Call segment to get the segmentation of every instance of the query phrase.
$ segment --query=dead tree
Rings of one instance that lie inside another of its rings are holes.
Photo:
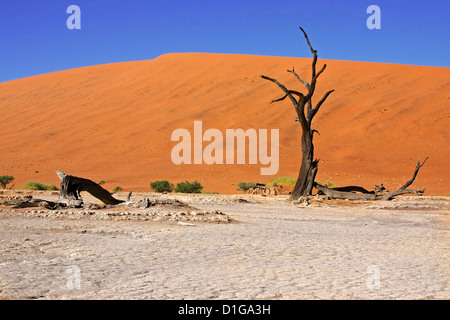
[[[300,27],[313,56],[312,67],[312,75],[310,84],[304,80],[296,73],[294,68],[286,71],[293,74],[307,89],[306,94],[294,90],[290,90],[284,85],[277,80],[263,75],[261,77],[274,83],[286,94],[282,97],[271,102],[272,103],[282,101],[289,98],[293,104],[298,117],[296,119],[300,124],[302,131],[301,145],[302,151],[302,162],[298,178],[294,188],[291,194],[291,200],[296,200],[303,196],[311,195],[317,173],[319,160],[314,158],[314,152],[313,137],[314,133],[318,133],[317,130],[312,129],[312,120],[318,112],[325,101],[334,90],[328,91],[317,104],[313,106],[312,98],[315,92],[317,81],[319,77],[326,69],[326,63],[317,73],[316,66],[318,58],[317,51],[312,48],[308,37],[305,31]]]
[[[390,200],[399,195],[408,194],[423,195],[426,190],[413,190],[407,189],[415,180],[420,169],[425,163],[428,159],[428,157],[421,163],[419,161],[413,174],[412,178],[405,183],[401,188],[395,191],[391,192],[385,189],[383,185],[379,186],[376,186],[375,190],[370,192],[360,187],[328,188],[317,183],[315,183],[314,187],[323,193],[331,198],[338,199],[361,200]]]
[[[125,202],[114,198],[111,193],[103,188],[98,184],[90,180],[69,175],[68,175],[62,171],[55,171],[61,180],[60,195],[60,199],[69,203],[77,202],[82,205],[82,200],[80,192],[85,191],[87,192],[107,205],[116,205]]]

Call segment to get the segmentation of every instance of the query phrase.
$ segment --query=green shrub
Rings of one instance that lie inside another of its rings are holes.
[[[330,181],[327,181],[325,185],[327,188],[334,188],[338,187],[337,185]]]
[[[203,190],[203,191],[200,192],[203,194],[221,194],[217,191],[213,191],[211,192]]]
[[[182,182],[177,184],[177,186],[175,190],[175,192],[180,193],[201,193],[201,191],[203,188],[203,187],[198,181],[194,181],[193,183],[186,181],[187,182]]]
[[[328,188],[337,188],[338,186],[332,182],[330,181],[326,181],[326,183],[324,184],[318,181],[315,181],[315,182]]]
[[[161,193],[167,192],[169,193],[173,191],[174,187],[174,185],[165,180],[161,181],[157,181],[150,183],[150,187],[156,192]]]
[[[256,183],[250,182],[239,182],[238,185],[237,191],[238,189],[238,191],[242,191],[246,192],[248,189],[253,188],[256,186]]]
[[[29,181],[24,185],[22,189],[29,190],[46,190],[47,186],[45,184],[38,182],[33,181]]]
[[[102,185],[106,183],[104,182],[106,181],[102,180],[101,181],[97,183],[100,185]]]
[[[4,176],[0,176],[0,185],[1,185],[4,190],[8,184],[12,182],[15,178],[13,176],[3,175]]]
[[[267,186],[282,185],[290,186],[294,186],[295,185],[297,180],[295,178],[289,177],[282,177],[274,179],[267,184]]]
[[[40,182],[34,181],[28,181],[22,188],[22,189],[29,190],[41,190],[45,191],[46,190],[53,191],[60,190],[53,184],[45,184]]]
[[[124,190],[119,186],[117,186],[113,188],[112,192],[118,192]]]

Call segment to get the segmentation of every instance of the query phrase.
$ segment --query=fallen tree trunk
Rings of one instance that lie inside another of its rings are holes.
[[[418,163],[411,179],[406,182],[401,188],[395,191],[391,192],[387,191],[383,192],[372,191],[370,192],[365,189],[361,187],[357,187],[353,186],[349,187],[333,188],[328,188],[315,182],[314,186],[315,188],[331,198],[337,199],[360,200],[390,200],[397,196],[406,194],[410,194],[423,195],[426,190],[411,190],[407,189],[415,180],[420,169],[425,163],[428,159],[428,156],[423,163],[418,162]],[[361,193],[353,192],[357,191]]]
[[[62,171],[56,171],[61,181],[60,196],[60,200],[65,200],[69,204],[74,203],[78,203],[79,206],[83,203],[80,192],[85,191],[87,192],[107,205],[117,205],[126,201],[115,199],[111,194],[111,193],[103,188],[98,184],[90,180],[69,175],[68,175]]]
[[[321,185],[316,182],[314,185],[315,188],[320,191],[324,194],[331,198],[336,199],[360,200],[377,200],[376,198],[376,194],[372,193],[358,193],[350,191],[351,192],[345,191],[339,191],[332,188],[328,188],[325,186]]]
[[[37,207],[41,207],[47,209],[53,210],[58,207],[58,204],[51,201],[45,200],[35,199],[34,200],[32,196],[26,196],[22,197],[14,197],[11,199],[0,201],[0,205],[3,206],[9,206],[13,208],[14,209],[26,208]]]

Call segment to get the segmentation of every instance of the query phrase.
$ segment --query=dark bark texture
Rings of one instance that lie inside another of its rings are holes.
[[[318,77],[326,70],[326,63],[317,73],[316,66],[318,58],[317,51],[313,49],[306,33],[302,28],[300,28],[304,36],[313,56],[311,82],[304,81],[296,72],[294,68],[286,71],[293,74],[305,87],[308,93],[304,94],[298,91],[288,89],[276,79],[262,75],[261,77],[276,84],[285,94],[283,97],[272,101],[272,103],[283,101],[288,97],[293,104],[298,117],[294,119],[300,123],[302,130],[301,146],[302,152],[302,163],[297,181],[291,195],[291,200],[296,200],[303,196],[311,195],[318,169],[319,160],[314,158],[314,153],[313,136],[316,130],[312,129],[312,121],[314,117],[318,112],[325,101],[334,90],[328,91],[314,107],[313,105],[312,98],[315,92]]]
[[[116,205],[124,202],[124,201],[116,199],[111,195],[111,193],[103,188],[98,184],[90,180],[83,178],[76,177],[68,175],[61,171],[57,171],[57,175],[61,178],[60,199],[69,202],[78,201],[82,203],[82,199],[80,193],[83,191],[87,192],[107,205]]]

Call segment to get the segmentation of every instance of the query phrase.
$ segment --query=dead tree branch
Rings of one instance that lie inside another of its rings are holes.
[[[422,163],[418,162],[414,172],[412,178],[405,183],[401,188],[395,191],[391,192],[388,191],[380,193],[375,191],[370,192],[363,188],[354,186],[350,187],[334,188],[328,188],[324,186],[317,183],[314,184],[314,187],[323,193],[331,198],[337,199],[360,200],[390,200],[400,195],[408,194],[423,195],[426,190],[413,190],[407,189],[415,180],[417,176],[419,171],[425,163],[429,158],[427,157]]]

